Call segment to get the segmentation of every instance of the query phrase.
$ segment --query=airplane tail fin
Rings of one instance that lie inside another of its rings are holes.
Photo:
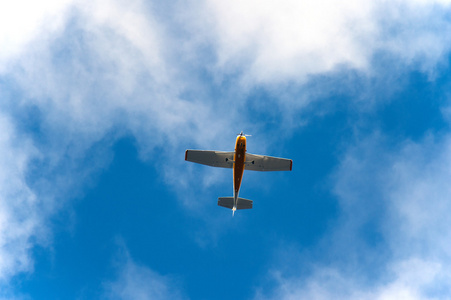
[[[252,209],[253,205],[253,201],[251,200],[246,199],[242,198],[237,198],[237,204],[235,209],[237,210],[246,209]],[[218,205],[224,207],[234,210],[234,198],[232,197],[221,197],[219,198],[218,199]]]

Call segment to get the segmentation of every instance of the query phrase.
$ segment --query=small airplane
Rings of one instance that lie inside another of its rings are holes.
[[[230,152],[203,150],[186,150],[185,155],[185,160],[188,161],[215,167],[228,168],[233,168],[233,173],[234,197],[222,197],[218,198],[218,205],[232,210],[233,216],[236,210],[249,209],[253,208],[253,201],[238,197],[244,170],[261,171],[292,171],[292,159],[287,159],[246,153],[246,139],[246,135],[241,132],[236,139],[235,151]]]

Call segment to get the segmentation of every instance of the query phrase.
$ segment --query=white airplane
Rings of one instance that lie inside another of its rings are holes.
[[[233,168],[234,197],[222,197],[218,198],[218,205],[227,208],[232,209],[233,215],[236,210],[245,209],[251,209],[254,201],[238,197],[244,170],[261,171],[292,171],[292,159],[287,159],[246,153],[246,136],[241,131],[236,140],[235,151],[231,152],[200,150],[186,150],[185,155],[185,160],[188,161],[215,167],[228,168]]]

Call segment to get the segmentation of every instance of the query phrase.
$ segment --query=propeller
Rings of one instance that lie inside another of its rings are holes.
[[[241,136],[248,137],[253,135],[244,134],[242,130],[241,133],[237,134],[237,136]]]

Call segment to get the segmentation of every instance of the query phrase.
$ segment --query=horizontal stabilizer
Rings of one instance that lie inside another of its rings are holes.
[[[251,200],[246,199],[242,198],[238,198],[237,205],[237,210],[244,209],[252,209],[253,205],[253,201]]]
[[[237,204],[236,208],[237,210],[244,209],[251,209],[253,206],[253,201],[251,200],[246,199],[242,198],[238,198],[237,200]],[[234,203],[234,198],[232,197],[221,197],[219,198],[218,199],[218,205],[224,207],[231,209],[233,209]]]
[[[218,205],[224,207],[231,209],[233,209],[234,199],[233,197],[222,197],[218,198]]]

